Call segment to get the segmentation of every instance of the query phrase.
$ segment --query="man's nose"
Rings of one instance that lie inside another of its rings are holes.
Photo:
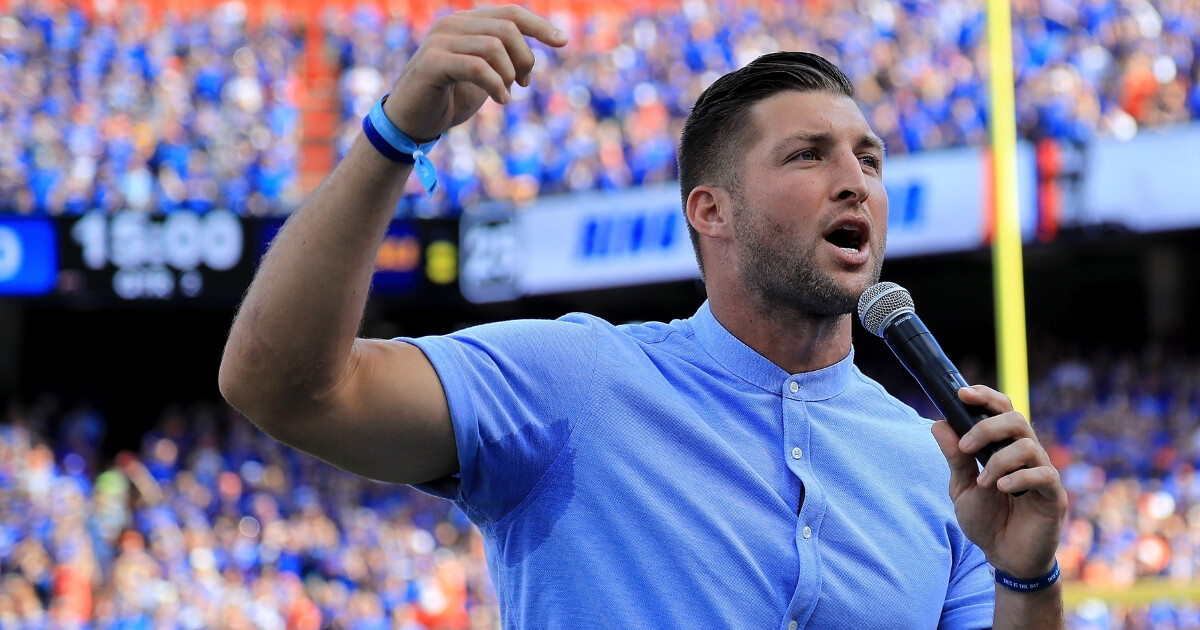
[[[839,201],[850,201],[861,203],[865,201],[869,195],[866,178],[862,166],[857,155],[852,152],[846,152],[839,155],[837,172],[839,176],[832,189],[835,199]]]

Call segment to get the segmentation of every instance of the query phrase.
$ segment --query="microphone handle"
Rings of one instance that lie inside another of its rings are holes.
[[[958,389],[969,385],[949,360],[931,333],[915,313],[909,313],[901,316],[884,329],[884,340],[960,437],[981,421],[994,415],[982,407],[965,403],[957,396]],[[1012,439],[987,444],[975,454],[982,467],[986,465],[992,454],[1012,443]]]

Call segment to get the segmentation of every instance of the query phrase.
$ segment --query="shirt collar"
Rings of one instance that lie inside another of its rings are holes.
[[[854,350],[852,346],[846,357],[833,365],[813,371],[790,375],[784,370],[745,344],[726,329],[713,315],[707,299],[688,322],[693,331],[696,342],[715,360],[730,372],[746,381],[763,389],[795,399],[813,401],[826,399],[835,396],[845,389],[849,383],[854,369]],[[797,387],[794,393],[790,383],[796,383]]]

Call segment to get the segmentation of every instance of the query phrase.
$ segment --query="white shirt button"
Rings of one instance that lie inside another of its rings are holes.
[[[798,626],[798,622],[794,620],[793,620],[789,622],[788,627],[789,630],[796,630]]]
[[[810,539],[812,535],[812,531],[809,526],[805,526],[802,531],[802,535],[804,539]]]
[[[797,393],[799,389],[799,385],[795,382],[791,382],[789,385],[789,389],[791,393]]]
[[[797,446],[792,449],[791,454],[794,459],[801,459],[803,455],[803,452],[801,448]]]

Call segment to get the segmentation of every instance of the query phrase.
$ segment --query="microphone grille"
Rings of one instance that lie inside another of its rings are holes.
[[[879,282],[867,288],[859,298],[858,309],[860,320],[865,329],[877,336],[883,337],[883,325],[889,321],[894,313],[904,310],[913,311],[914,307],[913,299],[907,290],[892,282]]]

